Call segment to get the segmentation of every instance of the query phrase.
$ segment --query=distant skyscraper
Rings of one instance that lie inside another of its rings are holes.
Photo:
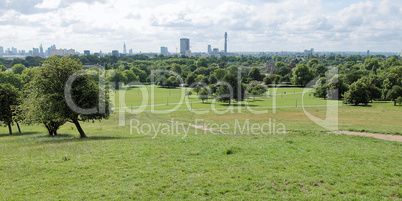
[[[311,55],[314,55],[314,48],[311,48]]]
[[[40,56],[44,56],[43,48],[42,43],[39,48],[40,54]]]
[[[18,52],[17,48],[12,47],[12,53],[13,55],[17,55],[18,53]]]
[[[33,56],[39,56],[40,52],[39,53],[39,48],[33,48]]]
[[[129,51],[129,55],[133,55],[133,49],[130,49]]]
[[[126,45],[124,41],[124,43],[123,54],[127,54]]]
[[[225,41],[224,52],[226,55],[227,51],[227,35],[228,37],[227,32],[225,32]]]
[[[84,55],[90,55],[90,50],[84,50]]]
[[[168,48],[166,47],[161,47],[161,54],[164,55],[168,55]]]
[[[367,50],[367,56],[371,55],[370,54],[370,50]]]
[[[208,45],[208,54],[211,54],[212,53],[212,49],[211,45]]]
[[[112,53],[112,55],[119,57],[120,55],[118,50],[113,50]]]
[[[180,54],[182,55],[191,56],[190,48],[190,40],[186,38],[182,38],[181,40],[180,38]],[[190,52],[190,55],[187,54],[189,54]]]
[[[51,54],[51,50],[56,50],[56,47],[54,43],[53,45],[48,48],[47,53],[48,53],[47,56],[54,56]]]
[[[4,50],[2,46],[0,46],[0,55],[4,54]]]

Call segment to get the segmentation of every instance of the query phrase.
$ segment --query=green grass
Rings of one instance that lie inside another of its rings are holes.
[[[7,128],[0,127],[0,196],[2,200],[64,200],[107,199],[121,200],[136,199],[170,200],[174,199],[209,200],[240,200],[270,199],[303,200],[398,200],[402,197],[401,183],[402,179],[400,168],[402,164],[401,143],[362,137],[330,134],[307,118],[301,108],[293,106],[291,99],[301,99],[299,94],[288,94],[276,105],[281,105],[275,113],[256,115],[245,109],[239,110],[235,109],[225,114],[217,115],[211,112],[204,114],[196,114],[184,109],[167,114],[153,114],[148,111],[136,115],[126,114],[124,127],[119,126],[119,113],[113,114],[109,120],[93,123],[83,123],[83,127],[89,138],[79,140],[77,131],[72,124],[66,124],[59,131],[60,135],[56,137],[47,136],[43,125],[22,126],[23,134],[7,135]],[[363,130],[384,133],[401,133],[402,127],[400,121],[401,107],[395,107],[390,103],[375,103],[370,107],[340,106],[340,130]],[[235,119],[262,125],[270,120],[283,124],[290,133],[257,135],[234,133]],[[228,124],[230,127],[225,134],[212,134],[190,127],[184,127],[190,131],[185,136],[182,125],[167,122],[172,119],[183,122],[194,123],[197,118],[204,123]],[[163,123],[174,129],[172,133],[137,132],[134,128],[130,133],[130,119],[140,120],[141,125]],[[172,104],[177,99],[178,89],[157,89],[161,95],[157,95],[156,102],[170,93],[172,97]],[[257,98],[255,102],[250,99],[256,110],[262,110],[272,104],[272,99]],[[319,117],[325,117],[325,107],[314,106],[305,109]],[[207,110],[211,104],[193,103],[194,109]],[[307,96],[311,105],[320,105],[327,102]],[[133,93],[129,103],[138,104]],[[228,107],[219,103],[221,108]],[[194,102],[200,101],[194,98]]]

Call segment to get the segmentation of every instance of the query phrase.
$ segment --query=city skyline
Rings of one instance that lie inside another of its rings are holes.
[[[209,44],[223,50],[225,41],[221,34],[227,32],[231,34],[228,42],[230,46],[228,52],[302,51],[307,48],[314,48],[318,51],[348,51],[399,52],[402,47],[402,21],[402,6],[398,0],[353,0],[349,1],[309,0],[302,1],[294,0],[255,0],[244,2],[237,0],[230,0],[219,2],[209,0],[201,2],[191,0],[187,1],[166,1],[155,0],[150,2],[113,0],[76,0],[72,1],[60,0],[34,0],[22,3],[21,0],[0,1],[0,46],[28,50],[38,48],[41,43],[45,47],[55,44],[66,49],[75,49],[80,52],[89,49],[93,52],[118,50],[124,52],[121,43],[125,41],[128,48],[132,48],[134,52],[159,52],[161,45],[174,51],[176,42],[181,38],[191,38],[191,52],[205,52],[205,47]]]

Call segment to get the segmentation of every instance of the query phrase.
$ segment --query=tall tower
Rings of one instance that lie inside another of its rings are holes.
[[[40,56],[42,56],[43,58],[44,54],[42,43],[39,48],[40,52]]]
[[[124,41],[124,43],[123,54],[127,54],[126,45]]]
[[[225,41],[224,52],[226,55],[227,51],[227,32],[225,32]]]
[[[187,38],[184,38],[180,39],[180,54],[182,55],[191,56],[190,47],[190,40]]]

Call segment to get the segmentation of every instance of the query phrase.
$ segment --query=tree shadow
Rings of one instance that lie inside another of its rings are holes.
[[[244,104],[246,103],[238,104],[231,104],[229,105],[229,103],[224,103],[219,105],[223,106],[234,106],[234,107],[238,106],[247,107],[245,106],[252,107],[256,107],[259,105],[249,104]]]
[[[5,134],[0,134],[0,137],[5,137],[10,136],[10,137],[15,136],[27,136],[37,134],[41,134],[37,132],[24,132],[20,133],[16,132],[17,133],[14,133],[11,135],[9,133]]]
[[[79,136],[70,134],[59,134],[56,136],[51,136],[46,134],[42,134],[44,135],[37,136],[32,139],[36,140],[41,143],[53,144],[60,143],[80,142],[87,141],[98,141],[115,140],[128,139],[132,139],[128,137],[103,136],[90,136],[86,138],[80,138]]]
[[[372,105],[352,105],[350,106],[357,107],[372,107]]]

